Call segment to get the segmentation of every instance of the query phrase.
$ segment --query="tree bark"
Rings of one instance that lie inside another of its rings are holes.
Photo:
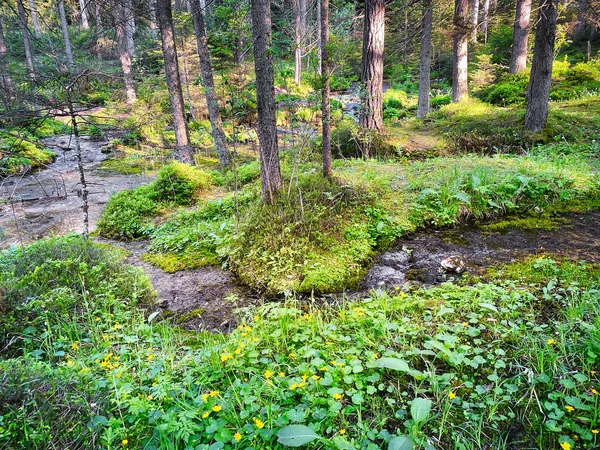
[[[546,126],[548,111],[549,96],[552,77],[552,65],[554,57],[554,46],[556,37],[557,17],[558,0],[540,0],[539,7],[539,15],[536,32],[533,59],[527,97],[527,107],[525,119],[525,128],[532,132],[538,132]]]
[[[36,38],[39,38],[41,34],[41,30],[39,25],[37,13],[34,0],[29,0],[29,5],[30,13],[34,30],[34,35],[35,33]]]
[[[132,0],[124,0],[123,2],[125,25],[127,45],[127,50],[129,53],[130,57],[134,57],[135,46],[134,42],[135,24],[135,19],[133,13]]]
[[[200,67],[212,132],[215,148],[222,168],[228,167],[231,161],[225,134],[223,130],[222,120],[215,87],[213,74],[207,40],[203,7],[199,0],[190,0],[191,5],[197,44]]]
[[[322,5],[321,7],[322,0],[316,0],[316,14],[317,48],[320,49],[321,47],[322,23],[322,17],[321,19],[322,9]],[[317,71],[319,75],[322,75],[322,55],[320,50],[318,53],[318,58]]]
[[[383,96],[383,63],[385,28],[385,0],[365,0],[365,13],[362,58],[362,68],[361,81],[364,87],[363,102],[360,120],[360,124],[363,128],[381,130],[383,129],[383,114],[382,110]]]
[[[574,36],[575,40],[579,41],[583,39],[585,35],[585,32],[587,24],[587,15],[589,7],[588,0],[578,0],[578,7],[577,22],[575,26],[574,32]]]
[[[417,118],[423,118],[428,114],[430,107],[429,95],[430,91],[431,50],[433,13],[432,0],[423,0],[423,6],[422,29],[422,36],[420,54],[420,69],[419,88],[418,103]]]
[[[295,77],[295,81],[297,85],[301,85],[302,69],[302,61],[304,49],[303,44],[306,33],[306,17],[307,11],[306,0],[295,0],[295,54],[295,67],[294,71]]]
[[[64,0],[58,0],[58,8],[61,25],[63,36],[64,45],[68,68],[72,71],[74,64],[72,49],[69,33],[65,10],[64,5]]]
[[[479,0],[471,0],[471,43],[477,43],[478,30],[479,14]]]
[[[528,39],[530,19],[532,4],[532,0],[517,0],[515,21],[514,26],[513,42],[510,66],[509,67],[511,73],[518,73],[526,68],[527,61]]]
[[[481,31],[484,35],[484,43],[487,43],[488,29],[489,20],[490,0],[483,0],[482,4],[481,19]]]
[[[124,79],[127,104],[133,104],[136,100],[136,95],[134,82],[132,72],[131,56],[128,49],[127,30],[126,8],[120,4],[118,0],[116,0],[112,5],[116,13],[115,28],[120,61]]]
[[[280,169],[280,165],[277,138],[275,99],[274,86],[273,58],[271,47],[271,13],[269,0],[251,0],[252,31],[253,37],[253,48],[255,64],[258,122],[258,135],[260,148],[262,192],[263,201],[268,204],[272,204],[283,185]]]
[[[322,101],[322,120],[323,174],[326,177],[332,177],[331,136],[331,123],[330,100],[330,82],[331,70],[330,66],[328,45],[329,41],[329,0],[320,0],[320,31],[321,35],[319,40],[320,44],[319,50],[321,65],[320,72],[323,78]]]
[[[96,32],[98,39],[104,39],[105,35],[103,26],[102,17],[102,0],[95,0],[95,10],[96,28]]]
[[[2,23],[2,17],[0,17],[0,83],[1,83],[0,87],[4,92],[5,95],[10,93],[13,89],[13,84],[8,70],[7,55],[7,50],[4,35]]]
[[[457,102],[468,97],[468,33],[469,29],[468,16],[468,0],[455,0],[455,7],[453,25],[454,23],[453,52],[453,86],[452,101]]]
[[[156,16],[161,35],[167,85],[169,93],[176,139],[176,147],[174,156],[179,160],[186,163],[192,163],[192,157],[189,136],[185,114],[183,97],[179,72],[177,53],[176,49],[171,5],[170,0],[157,0],[156,5]]]
[[[89,19],[88,6],[86,2],[86,0],[79,0],[81,19],[81,28],[85,30],[89,30]]]
[[[35,80],[36,75],[31,47],[29,32],[27,25],[27,17],[23,3],[23,0],[16,0],[19,20],[19,24],[21,31],[24,45],[24,49],[27,69],[30,80]]]

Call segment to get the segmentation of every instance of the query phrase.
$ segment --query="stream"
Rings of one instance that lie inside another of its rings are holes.
[[[367,274],[359,291],[345,293],[352,296],[365,296],[370,289],[389,290],[415,285],[430,286],[455,279],[466,273],[481,274],[490,266],[510,262],[531,255],[552,255],[591,262],[600,263],[600,211],[581,214],[571,214],[561,217],[555,230],[531,230],[509,229],[493,232],[483,227],[463,226],[447,229],[420,232],[399,241],[394,248],[379,255]],[[42,141],[58,155],[54,162],[41,170],[0,180],[0,197],[11,200],[0,205],[0,249],[27,243],[43,237],[82,231],[82,219],[79,177],[73,143],[68,136],[57,136]],[[173,316],[174,322],[188,329],[196,330],[227,331],[236,325],[233,312],[237,308],[257,304],[260,298],[238,283],[233,275],[219,268],[211,267],[174,273],[167,273],[143,260],[148,243],[144,241],[123,242],[97,237],[95,241],[123,248],[128,251],[127,263],[139,268],[147,273],[158,294],[158,306],[164,314]],[[96,141],[83,136],[81,142],[89,190],[90,226],[92,231],[106,203],[113,193],[138,186],[151,181],[152,177],[141,175],[127,175],[104,170],[100,166],[103,161],[111,156],[105,152],[107,141]]]

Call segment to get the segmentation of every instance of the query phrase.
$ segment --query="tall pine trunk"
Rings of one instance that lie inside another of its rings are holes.
[[[41,31],[38,20],[37,11],[35,5],[35,0],[29,0],[29,5],[30,13],[34,30],[34,35],[35,33],[36,38],[39,38],[41,34]]]
[[[7,55],[7,51],[2,23],[2,18],[0,15],[0,83],[0,87],[4,92],[2,93],[6,96],[12,92],[13,88],[13,84],[8,70]]]
[[[28,73],[30,79],[35,81],[36,75],[35,68],[33,60],[33,56],[31,46],[29,31],[27,24],[28,20],[23,3],[23,0],[16,0],[19,24],[21,30],[24,47],[25,56]]]
[[[452,102],[458,102],[468,96],[468,38],[469,26],[468,19],[469,5],[468,0],[455,0],[455,7],[453,25],[454,23],[453,52],[453,85]]]
[[[420,67],[419,88],[417,118],[423,118],[428,114],[430,107],[429,95],[430,91],[431,50],[433,13],[432,0],[423,0],[422,34],[420,54]]]
[[[89,17],[88,6],[87,2],[89,2],[89,0],[79,0],[80,10],[81,24],[81,28],[85,30],[89,30]]]
[[[525,128],[532,132],[541,131],[546,125],[548,113],[549,96],[552,77],[552,67],[554,56],[554,46],[556,37],[558,0],[540,0],[539,7],[539,15],[536,32],[533,58],[530,79],[527,94],[527,106],[525,120]]]
[[[487,43],[488,29],[489,22],[490,0],[483,0],[482,2],[481,21],[481,31],[484,35],[484,43]]]
[[[322,20],[321,16],[322,12],[322,0],[315,0],[316,6],[316,21],[317,43],[317,48],[320,49],[322,44],[321,45],[322,25]],[[321,51],[318,51],[318,56],[317,71],[319,75],[322,75],[322,55]]]
[[[511,59],[509,68],[511,73],[518,73],[526,68],[527,61],[528,39],[530,19],[532,4],[532,0],[517,0],[516,9],[516,15],[515,19],[512,50]]]
[[[478,33],[479,13],[479,0],[471,0],[471,40],[473,44],[477,42]]]
[[[578,0],[577,3],[578,8],[577,21],[574,31],[574,36],[575,40],[579,41],[584,39],[587,23],[587,15],[589,8],[588,0]]]
[[[257,102],[258,122],[258,134],[260,149],[262,193],[263,201],[268,204],[272,204],[283,185],[280,169],[277,137],[273,62],[273,54],[271,50],[271,13],[269,0],[251,0],[252,31],[253,37],[253,48],[255,64]]]
[[[180,161],[188,163],[192,163],[192,157],[189,136],[185,114],[183,97],[175,41],[175,37],[171,4],[170,0],[157,0],[156,5],[156,16],[161,35],[167,85],[169,93],[176,140],[176,148],[174,156]]]
[[[134,82],[132,72],[132,67],[131,56],[128,49],[126,8],[117,0],[113,4],[114,11],[116,12],[115,27],[117,42],[117,46],[119,53],[119,57],[124,78],[127,103],[132,105],[136,100],[136,95]]]
[[[294,50],[295,58],[295,66],[294,71],[295,81],[297,85],[301,85],[302,69],[302,61],[304,49],[303,43],[306,35],[306,21],[307,9],[306,0],[295,0],[295,52]]]
[[[323,78],[322,101],[322,123],[323,173],[325,177],[332,177],[331,134],[330,88],[330,80],[331,70],[330,66],[328,45],[329,41],[329,0],[320,0],[319,9],[320,7],[320,24],[319,29],[320,33],[319,44],[320,44],[319,51],[320,59],[321,63],[320,72]]]
[[[382,110],[383,96],[383,64],[385,29],[385,0],[366,0],[365,5],[364,32],[363,39],[361,80],[364,90],[360,124],[363,128],[381,130],[383,129],[383,114]]]
[[[58,8],[61,25],[63,36],[64,45],[68,68],[72,71],[74,63],[71,44],[68,27],[64,5],[64,0],[58,0]]]
[[[213,138],[218,157],[222,168],[230,166],[230,155],[223,129],[222,120],[216,92],[207,41],[203,7],[199,0],[190,0],[197,43],[198,53],[202,78],[211,126]]]
[[[95,0],[95,4],[96,34],[98,39],[104,39],[105,35],[104,30],[102,18],[102,0]]]
[[[130,56],[133,57],[135,48],[134,44],[135,22],[134,14],[133,13],[132,0],[123,0],[122,5],[123,3],[125,21],[125,25],[127,44],[127,50]]]

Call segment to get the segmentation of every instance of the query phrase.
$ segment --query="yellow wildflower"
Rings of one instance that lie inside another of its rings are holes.
[[[298,383],[298,388],[304,387],[306,384],[305,382],[302,382]]]
[[[462,324],[465,328],[466,327],[468,326],[468,322],[464,321],[466,322],[462,322]]]
[[[258,321],[259,320],[259,316],[258,315],[254,315],[253,318],[254,321]]]
[[[223,353],[220,358],[222,362],[226,362],[228,360],[233,358],[232,354],[230,353]]]
[[[79,348],[80,348],[80,346],[78,342],[73,342],[71,346],[71,349],[76,350]]]
[[[591,432],[594,434],[598,434],[599,432],[600,431],[596,429],[592,429]]]
[[[294,384],[290,385],[289,389],[291,390],[295,390],[298,386],[296,383],[292,383]]]
[[[95,320],[96,322],[101,320],[100,317],[96,317]]]
[[[204,403],[207,403],[209,396],[208,394],[202,394],[201,397]]]
[[[285,377],[285,373],[283,372],[279,372],[278,375],[280,377]]]
[[[564,408],[569,412],[570,412],[574,411],[574,407],[573,407],[569,405],[568,405]]]
[[[291,358],[295,358],[296,356],[296,354],[294,353],[289,353],[289,357]]]
[[[549,339],[547,342],[548,345],[553,345],[557,342],[553,339]],[[568,443],[567,445],[569,445]]]
[[[315,382],[316,381],[320,379],[321,378],[317,375],[313,375],[312,378]]]
[[[594,395],[598,395],[599,394],[598,390],[594,389],[591,390],[591,391]]]
[[[212,409],[214,412],[218,412],[222,410],[222,406],[218,405],[214,405]]]
[[[211,414],[209,413],[211,412],[207,411],[203,413],[201,417],[204,419],[208,417]]]
[[[571,446],[570,443],[566,442],[562,442],[560,445],[562,450],[571,450]]]
[[[147,357],[148,362],[149,361],[153,359],[154,357],[154,355],[153,354],[149,354]]]
[[[402,292],[400,292],[400,296],[403,298],[405,298],[407,296],[406,293]]]
[[[128,444],[128,440],[127,439],[123,439],[122,441],[122,445],[126,445]]]
[[[304,375],[301,377],[303,381],[306,381],[308,379],[308,375]]]
[[[269,370],[266,370],[264,374],[265,378],[267,379],[271,378],[274,374],[274,372]]]
[[[456,398],[456,394],[454,392],[450,392],[448,395],[451,400]]]
[[[237,431],[234,435],[234,440],[236,441],[240,441],[242,439],[242,435],[238,432]]]
[[[209,394],[211,398],[212,397],[215,397],[219,395],[220,393],[220,391],[218,390],[211,390]]]
[[[235,349],[234,353],[237,355],[239,355],[241,353],[241,349],[239,347]]]
[[[334,399],[337,400],[341,399],[343,396],[343,394],[339,393],[334,393],[333,396]]]
[[[255,418],[253,419],[256,427],[261,429],[264,428],[265,425],[263,421],[257,418]]]
[[[340,431],[339,429],[339,434],[342,435],[346,434],[346,429],[341,429]]]
[[[590,373],[593,377],[597,372],[592,370],[591,372],[590,370]]]

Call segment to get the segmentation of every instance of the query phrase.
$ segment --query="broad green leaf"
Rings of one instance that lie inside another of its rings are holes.
[[[498,310],[495,305],[487,303],[480,303],[479,306],[486,309],[496,312],[498,312]]]
[[[391,439],[388,446],[388,450],[412,450],[413,446],[413,441],[409,437],[405,436],[398,436]]]
[[[385,368],[399,371],[404,372],[416,377],[422,375],[422,373],[414,369],[410,368],[407,362],[399,358],[387,357],[377,360],[377,363],[380,368]]]
[[[315,433],[311,428],[303,425],[290,425],[281,429],[277,434],[278,438],[278,442],[285,446],[292,447],[299,447],[321,437]]]
[[[413,419],[416,423],[421,423],[425,421],[429,415],[432,405],[432,400],[417,397],[412,401],[411,408],[411,415]]]
[[[148,319],[148,323],[151,323],[160,313],[160,311],[156,311],[149,315]]]
[[[337,449],[342,450],[356,450],[356,448],[345,439],[343,437],[338,435],[339,436],[335,436],[332,440]]]

